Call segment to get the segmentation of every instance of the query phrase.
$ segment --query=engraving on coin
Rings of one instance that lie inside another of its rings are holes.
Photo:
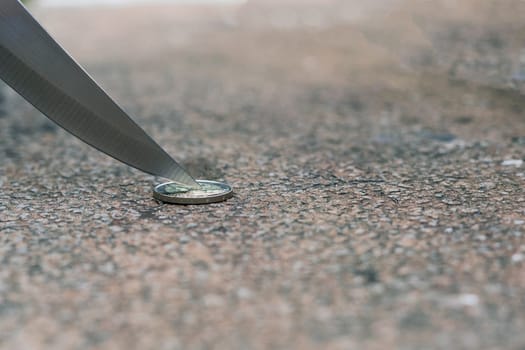
[[[155,187],[153,193],[154,198],[167,203],[178,204],[207,204],[225,201],[233,196],[233,190],[229,185],[222,183],[213,181],[201,180],[197,180],[197,182],[201,187],[198,189],[191,189],[176,183],[172,182],[161,184]]]

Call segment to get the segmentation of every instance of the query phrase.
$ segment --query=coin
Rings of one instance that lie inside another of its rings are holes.
[[[196,180],[201,187],[197,189],[192,189],[176,183],[172,182],[165,183],[158,185],[154,188],[153,194],[154,198],[167,203],[176,204],[182,204],[186,205],[193,204],[207,204],[225,201],[233,196],[233,189],[228,185],[224,183],[214,181],[202,180]]]

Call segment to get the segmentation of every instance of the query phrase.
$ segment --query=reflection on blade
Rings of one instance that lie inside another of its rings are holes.
[[[200,187],[193,178],[178,164],[137,125],[127,115],[47,33],[17,0],[0,0],[0,77],[9,85],[43,113],[62,127],[82,140],[103,152],[129,165],[148,173],[167,178],[190,187]]]

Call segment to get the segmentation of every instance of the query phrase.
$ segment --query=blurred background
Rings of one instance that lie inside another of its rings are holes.
[[[295,30],[311,30],[310,41],[301,43],[302,51],[318,52],[327,59],[328,50],[333,54],[344,46],[346,50],[352,50],[352,55],[348,56],[344,67],[303,52],[302,67],[316,67],[316,74],[326,70],[339,71],[352,65],[357,68],[359,61],[364,60],[373,65],[382,63],[389,70],[401,69],[405,72],[429,70],[445,72],[452,78],[464,79],[502,88],[521,89],[525,80],[525,53],[523,31],[519,20],[525,13],[523,1],[509,0],[502,4],[491,1],[463,1],[459,3],[447,0],[439,0],[431,3],[411,0],[374,0],[365,2],[350,0],[115,0],[28,0],[31,6],[44,8],[105,7],[121,7],[164,8],[163,26],[168,30],[175,30],[184,14],[173,8],[194,6],[194,15],[201,7],[200,21],[204,22],[214,19],[206,9],[213,7],[223,9],[223,16],[212,30],[215,34],[236,28],[245,32],[251,30],[274,30],[289,34]],[[287,60],[285,52],[274,49],[273,57]],[[317,46],[323,34],[327,36],[323,46]],[[330,43],[337,37],[342,42],[337,45]],[[281,37],[274,40],[282,42],[287,39]],[[147,11],[143,14],[146,21]],[[188,29],[184,26],[176,29]]]
[[[191,3],[196,4],[201,3],[218,3],[216,4],[225,3],[238,3],[246,0],[34,0],[39,2],[42,6],[79,6],[102,5],[109,6],[120,5],[124,6],[134,4],[154,4],[152,3],[161,4],[174,4]]]
[[[194,71],[191,80],[201,73],[228,85],[225,78],[232,82],[230,88],[238,84],[247,84],[272,95],[275,89],[286,86],[308,93],[316,89],[326,95],[319,104],[330,105],[337,109],[350,98],[369,109],[368,113],[385,112],[390,116],[403,115],[409,119],[416,115],[424,115],[422,128],[440,129],[466,137],[485,119],[491,125],[504,121],[506,125],[522,111],[521,95],[525,90],[525,25],[521,19],[525,17],[525,2],[517,0],[501,2],[468,0],[460,2],[445,0],[426,2],[411,0],[375,0],[366,2],[351,0],[174,0],[145,1],[133,0],[94,1],[80,0],[35,0],[30,3],[50,31],[85,64],[123,61],[140,64],[163,65],[168,69]],[[84,35],[70,29],[79,24],[88,30]],[[511,138],[517,132],[512,125],[505,133]],[[469,120],[473,123],[462,123],[457,120]],[[96,46],[105,48],[100,51],[93,50]]]
[[[318,76],[329,71],[335,73],[352,67],[361,71],[365,68],[360,64],[380,65],[390,73],[398,69],[404,73],[428,71],[443,73],[452,78],[462,79],[499,88],[522,89],[525,78],[525,52],[522,26],[519,19],[525,14],[523,1],[511,0],[501,3],[490,1],[463,1],[459,3],[447,0],[439,0],[431,3],[411,0],[375,0],[366,2],[350,0],[139,0],[28,0],[32,7],[51,8],[97,7],[101,6],[118,7],[188,7],[199,4],[201,8],[223,7],[223,16],[212,30],[214,35],[237,27],[243,31],[268,29],[280,31],[289,36],[293,30],[312,30],[311,35],[305,35],[307,42],[297,43],[301,48],[301,66],[307,71]],[[166,30],[187,30],[176,22],[185,16],[179,11],[174,11],[164,10],[163,25]],[[274,59],[290,60],[284,47],[272,47]],[[204,22],[211,20],[210,11],[202,10],[198,17]],[[287,41],[283,36],[275,37],[275,43]],[[336,45],[332,41],[347,36]],[[171,45],[161,40],[156,40],[163,45]],[[100,18],[100,24],[104,25],[104,18]],[[334,58],[337,53],[341,55],[340,59]],[[113,31],[118,31],[118,27],[113,26]]]

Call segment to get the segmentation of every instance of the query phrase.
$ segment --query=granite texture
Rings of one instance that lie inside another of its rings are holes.
[[[521,74],[525,75],[525,3],[511,0],[501,4],[490,1],[439,2],[376,2],[358,8],[354,2],[256,2],[230,7],[137,7],[129,8],[35,9],[35,13],[115,99],[171,154],[200,178],[226,180],[237,190],[234,198],[224,203],[205,206],[167,206],[152,199],[151,187],[160,181],[129,168],[89,148],[54,125],[6,87],[0,99],[0,348],[14,349],[525,349],[525,104]]]

